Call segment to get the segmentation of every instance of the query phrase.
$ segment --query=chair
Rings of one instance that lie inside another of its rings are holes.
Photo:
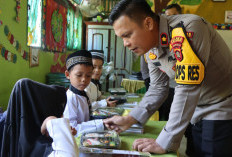
[[[53,85],[47,85],[43,84],[27,79],[22,79],[17,81],[12,91],[9,101],[8,105],[7,114],[4,127],[1,154],[2,157],[13,157],[20,156],[27,157],[31,156],[36,157],[40,157],[47,156],[52,151],[51,142],[52,144],[52,139],[41,134],[40,129],[41,126],[46,117],[51,116],[61,117],[63,113],[66,102],[66,92],[64,87]]]

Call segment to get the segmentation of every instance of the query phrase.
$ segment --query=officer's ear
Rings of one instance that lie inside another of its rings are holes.
[[[150,17],[146,17],[144,20],[144,26],[147,30],[151,30],[150,31],[154,29],[154,20]]]

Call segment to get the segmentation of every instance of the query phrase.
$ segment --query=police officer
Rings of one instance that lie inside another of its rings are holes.
[[[172,16],[163,15],[159,16],[153,13],[145,0],[122,0],[115,6],[110,15],[109,22],[113,25],[116,35],[122,38],[125,46],[138,55],[142,55],[154,47],[158,49],[146,54],[151,81],[149,89],[140,103],[126,117],[116,116],[103,121],[108,128],[121,132],[127,129],[133,124],[138,122],[144,124],[153,113],[158,109],[165,99],[168,93],[169,83],[169,79],[174,80],[178,84],[175,88],[175,93],[168,121],[156,140],[147,138],[143,139],[138,139],[134,141],[133,148],[137,150],[142,151],[161,154],[177,150],[185,130],[189,122],[194,124],[192,128],[194,145],[196,152],[196,156],[232,156],[231,146],[232,142],[232,63],[231,65],[232,56],[228,47],[220,36],[207,21],[198,16],[194,15],[184,14]]]
[[[174,15],[181,14],[182,13],[182,9],[181,9],[180,5],[176,4],[172,4],[168,5],[165,9],[165,14],[168,15]]]

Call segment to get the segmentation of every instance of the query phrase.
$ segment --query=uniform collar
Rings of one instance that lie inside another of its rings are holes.
[[[81,91],[77,89],[71,85],[70,85],[69,89],[74,93],[79,95],[82,96],[86,97],[88,101],[88,99],[89,99],[85,91]]]
[[[169,27],[167,17],[166,15],[161,15],[160,18],[159,29],[159,33],[160,37],[159,35],[160,39],[159,42],[161,47],[169,47],[170,37]],[[165,37],[167,37],[166,39],[165,41]],[[163,37],[163,41],[162,39]]]

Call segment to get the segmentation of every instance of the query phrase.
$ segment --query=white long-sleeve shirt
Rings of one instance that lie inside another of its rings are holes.
[[[107,102],[106,99],[99,100],[101,99],[101,94],[102,96],[101,90],[100,92],[98,88],[93,82],[89,82],[91,83],[85,88],[85,90],[90,100],[92,107],[92,109],[95,109],[101,107],[105,107],[107,106]]]
[[[70,125],[77,130],[77,134],[74,136],[78,137],[81,133],[88,132],[100,131],[104,131],[104,125],[102,120],[93,120],[89,121],[89,108],[87,98],[84,96],[76,94],[69,89],[66,93],[67,97],[67,101],[65,109],[63,114],[64,118],[68,118],[70,122]]]
[[[52,146],[53,150],[51,154],[47,157],[77,157],[78,155],[79,154],[77,145],[73,135],[72,136],[70,127],[69,123],[69,120],[65,118],[60,118],[56,119],[53,119],[48,121],[46,125],[48,133],[53,140]]]

